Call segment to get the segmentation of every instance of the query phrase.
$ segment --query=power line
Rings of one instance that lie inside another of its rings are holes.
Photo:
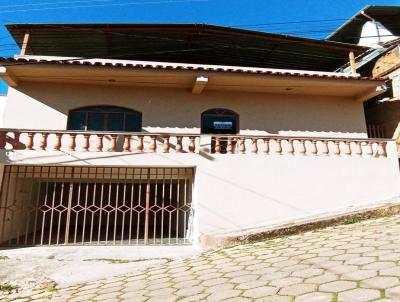
[[[115,0],[80,0],[78,1],[68,1],[52,2],[32,3],[18,4],[8,5],[4,5],[0,6],[0,8],[10,8],[17,7],[36,6],[54,5],[63,4],[67,4],[84,3],[103,2],[111,2]]]
[[[12,10],[0,10],[0,14],[20,12],[37,11],[49,10],[68,9],[84,8],[99,7],[117,6],[138,5],[142,5],[165,4],[186,3],[203,2],[207,2],[211,0],[164,0],[166,1],[159,0],[161,1],[137,2],[120,3],[100,4],[88,5],[68,6],[54,7],[32,8]]]
[[[296,24],[322,22],[323,22],[344,21],[349,19],[344,18],[341,18],[337,19],[326,19],[306,20],[295,21],[275,22],[267,23],[249,24],[233,25],[231,26],[238,27],[253,27],[264,26],[277,25]]]

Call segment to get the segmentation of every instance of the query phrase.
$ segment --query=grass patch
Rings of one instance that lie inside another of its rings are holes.
[[[56,292],[59,290],[54,286],[50,286],[46,288],[46,291],[49,292],[54,293],[52,292]]]
[[[362,221],[369,219],[369,217],[354,217],[343,221],[342,224],[345,225],[349,225],[361,222]]]
[[[10,294],[15,291],[18,292],[19,288],[19,286],[12,285],[8,283],[3,283],[5,284],[0,284],[0,292],[8,292],[6,293]]]
[[[82,261],[98,261],[107,262],[111,264],[125,264],[134,261],[132,261],[125,259],[114,259],[102,258],[99,258],[95,259],[86,259]]]

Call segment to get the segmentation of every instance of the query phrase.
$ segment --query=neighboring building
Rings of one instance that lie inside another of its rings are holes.
[[[6,102],[7,96],[5,95],[0,95],[0,126],[1,128],[3,124],[4,114],[4,109]]]
[[[358,55],[366,51],[366,47],[203,25],[120,25],[51,24],[47,25],[13,25],[7,26],[22,48],[20,56],[1,59],[1,76],[10,85],[0,139],[3,173],[0,206],[0,241],[4,244],[175,244],[200,241],[204,244],[222,232],[230,232],[293,222],[297,220],[373,206],[400,196],[400,181],[395,142],[388,139],[368,139],[362,102],[383,93],[386,80],[365,78],[357,74],[330,71],[345,63],[350,52]]]
[[[370,47],[372,48],[358,57],[355,64],[356,69],[362,76],[378,78],[388,77],[388,85],[388,90],[383,94],[369,100],[365,103],[365,113],[370,137],[393,138],[397,140],[399,145],[398,149],[400,154],[400,37],[400,6],[367,6],[348,21],[336,31],[328,37],[328,41],[335,41],[345,43],[352,43]],[[350,66],[344,65],[344,72],[350,70]]]

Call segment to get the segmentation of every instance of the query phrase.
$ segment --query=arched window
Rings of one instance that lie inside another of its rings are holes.
[[[210,109],[202,113],[201,118],[201,133],[208,134],[237,134],[239,131],[239,115],[233,111],[226,109],[216,108],[214,109]]]
[[[137,111],[121,107],[113,106],[93,106],[89,107],[85,107],[71,110],[68,117],[68,130],[100,131],[110,131],[121,132],[125,131],[130,132],[141,132],[142,128],[142,113]]]

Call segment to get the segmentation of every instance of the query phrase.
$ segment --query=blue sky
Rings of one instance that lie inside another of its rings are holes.
[[[0,0],[0,56],[11,56],[19,51],[3,25],[10,23],[45,23],[86,22],[129,22],[138,23],[143,22],[166,23],[204,23],[245,28],[263,31],[275,32],[315,38],[323,38],[366,5],[400,5],[400,0],[368,0],[268,0],[69,0]],[[6,93],[6,87],[4,83],[0,83],[0,93]],[[308,22],[294,23],[300,21],[311,21],[314,20],[323,20],[319,22]]]

